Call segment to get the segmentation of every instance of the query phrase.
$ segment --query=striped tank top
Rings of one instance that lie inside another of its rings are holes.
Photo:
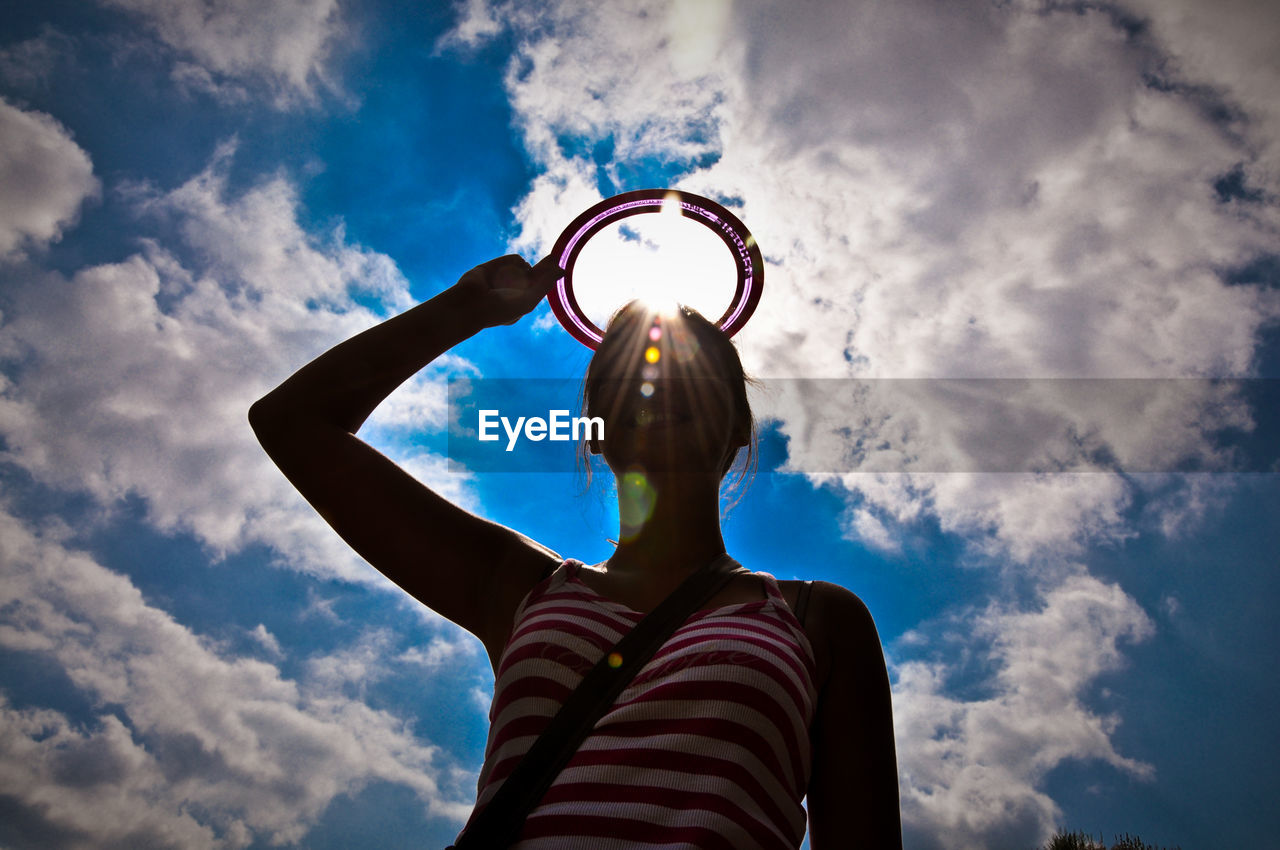
[[[605,713],[525,823],[518,850],[752,850],[795,850],[803,840],[807,818],[802,803],[810,772],[809,728],[816,702],[814,657],[810,644],[771,575],[757,573],[766,581],[766,599],[695,612],[676,630]],[[530,591],[516,613],[513,632],[499,662],[484,764],[479,779],[476,813],[482,810],[586,673],[643,615],[596,593],[578,577],[583,564],[570,559]]]

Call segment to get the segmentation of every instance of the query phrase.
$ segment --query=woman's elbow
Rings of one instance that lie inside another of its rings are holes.
[[[284,437],[288,429],[288,409],[271,392],[253,403],[248,410],[248,422],[263,447],[269,450],[272,443]]]

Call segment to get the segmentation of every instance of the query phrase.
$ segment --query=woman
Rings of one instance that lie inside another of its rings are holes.
[[[605,418],[604,438],[592,443],[618,477],[622,526],[614,555],[595,568],[566,560],[514,530],[483,520],[441,498],[354,435],[367,417],[397,386],[451,347],[487,327],[513,323],[532,310],[554,285],[559,269],[547,259],[533,267],[511,255],[475,267],[444,293],[337,346],[312,362],[254,405],[249,418],[266,451],[301,493],[357,552],[415,598],[481,639],[498,679],[477,809],[481,809],[572,687],[615,639],[697,570],[725,553],[719,511],[721,480],[751,438],[752,423],[737,352],[721,332],[696,315],[655,316],[631,307],[614,320],[587,373],[584,413]],[[678,630],[599,723],[525,824],[519,848],[798,847],[804,834],[806,793],[811,848],[901,847],[889,682],[874,623],[857,596],[833,584],[814,582],[801,626],[793,614],[803,584],[745,572],[737,575]]]

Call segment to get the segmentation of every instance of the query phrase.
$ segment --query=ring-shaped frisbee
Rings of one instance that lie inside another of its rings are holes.
[[[612,223],[635,215],[661,212],[665,203],[678,203],[682,215],[708,227],[726,244],[734,258],[736,269],[736,290],[731,304],[715,323],[726,335],[732,336],[743,327],[755,310],[761,297],[763,284],[763,266],[762,255],[753,237],[738,218],[715,201],[692,193],[668,189],[645,189],[620,194],[603,200],[582,213],[561,233],[552,251],[561,271],[561,277],[549,295],[552,310],[561,325],[577,340],[593,350],[603,341],[604,332],[583,313],[574,295],[573,274],[576,261],[586,241]]]

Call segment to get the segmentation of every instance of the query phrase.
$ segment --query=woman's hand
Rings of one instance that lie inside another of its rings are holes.
[[[487,328],[502,324],[513,324],[536,307],[560,278],[561,270],[553,258],[547,257],[532,267],[519,255],[506,255],[479,265],[466,272],[453,287]]]

